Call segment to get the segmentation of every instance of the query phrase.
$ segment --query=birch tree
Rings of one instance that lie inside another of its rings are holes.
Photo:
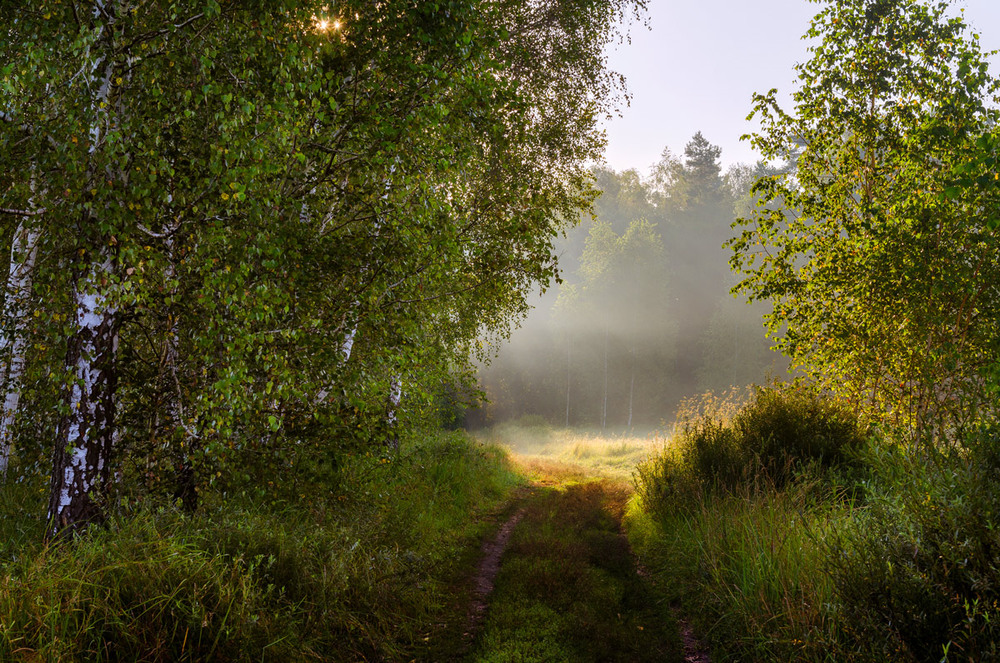
[[[799,82],[790,110],[780,107],[774,91],[755,96],[755,112],[764,126],[752,141],[766,158],[779,159],[801,148],[795,171],[761,178],[753,191],[760,197],[754,213],[739,221],[743,234],[733,242],[732,266],[745,276],[738,289],[756,299],[771,299],[774,307],[766,319],[771,334],[793,364],[876,420],[914,433],[924,441],[948,438],[992,408],[983,373],[996,362],[998,294],[992,285],[1000,275],[996,226],[989,223],[990,209],[973,189],[951,188],[956,169],[979,136],[998,119],[995,103],[998,85],[988,73],[986,56],[960,16],[951,15],[948,2],[901,0],[851,2],[836,0],[824,3],[807,34],[817,40],[810,59],[797,67]]]
[[[52,435],[53,466],[49,515],[56,530],[76,531],[101,518],[120,470],[141,467],[146,489],[189,499],[192,489],[273,471],[306,448],[298,433],[319,421],[330,427],[329,444],[366,444],[381,436],[389,422],[404,430],[414,402],[464,357],[483,328],[501,334],[524,313],[529,289],[557,274],[551,240],[561,224],[594,198],[585,164],[602,148],[595,116],[611,107],[618,84],[600,58],[617,22],[642,3],[629,1],[518,3],[471,0],[448,2],[203,2],[147,3],[125,0],[51,1],[23,14],[4,8],[2,111],[33,127],[28,139],[3,129],[3,159],[27,153],[37,165],[39,248],[34,273],[46,295],[35,323],[41,349],[27,363],[35,378],[61,394],[60,420]],[[1,206],[25,209],[28,179],[13,174]]]

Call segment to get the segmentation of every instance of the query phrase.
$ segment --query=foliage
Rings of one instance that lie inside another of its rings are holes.
[[[751,140],[766,159],[782,159],[797,153],[796,169],[759,179],[754,190],[760,199],[752,215],[739,221],[743,234],[733,242],[732,266],[746,275],[738,289],[756,299],[772,299],[774,306],[766,321],[780,348],[804,373],[845,397],[873,419],[917,430],[920,435],[947,436],[975,421],[990,404],[983,387],[984,372],[995,362],[998,299],[994,289],[982,287],[1000,277],[991,209],[979,190],[954,186],[955,168],[967,161],[966,151],[998,117],[992,105],[997,89],[975,35],[970,36],[961,17],[948,14],[948,2],[908,0],[830,0],[816,16],[807,35],[816,40],[810,60],[798,66],[799,85],[789,112],[779,106],[775,90],[755,96],[754,115],[764,126]]]
[[[638,468],[636,477],[637,489],[645,504],[655,510],[690,508],[706,493],[729,494],[746,490],[764,492],[781,489],[798,477],[823,470],[845,470],[857,464],[856,454],[865,445],[865,436],[854,412],[806,387],[777,386],[755,388],[747,403],[739,407],[710,400],[707,409],[694,410],[677,423],[678,432],[664,452]]]
[[[56,412],[51,418],[22,417],[21,456],[29,439],[60,451],[52,476],[74,486],[92,468],[104,474],[95,494],[125,468],[185,495],[236,474],[286,467],[303,438],[331,440],[343,450],[380,444],[426,416],[441,386],[464,374],[479,334],[504,335],[526,310],[527,293],[557,275],[552,244],[557,229],[593,199],[587,163],[597,158],[604,143],[596,119],[616,106],[622,79],[605,68],[601,53],[622,22],[642,10],[643,0],[387,2],[280,2],[70,3],[52,0],[27,11],[0,8],[0,157],[5,165],[0,192],[3,221],[36,230],[42,236],[33,284],[26,398],[21,411]],[[93,393],[101,408],[73,424],[79,395]],[[394,393],[401,384],[407,397],[395,404]]]

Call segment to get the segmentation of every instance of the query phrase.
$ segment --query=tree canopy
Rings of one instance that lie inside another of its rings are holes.
[[[58,528],[97,519],[120,471],[143,466],[146,488],[189,496],[207,482],[249,477],[251,468],[283,466],[309,449],[304,430],[324,429],[323,448],[382,442],[387,422],[414,421],[449,374],[463,366],[482,331],[503,335],[524,312],[526,292],[556,275],[552,241],[558,229],[594,198],[586,164],[600,155],[604,140],[595,122],[616,105],[622,80],[604,67],[602,52],[622,24],[642,10],[642,0],[547,1],[471,0],[319,3],[307,1],[134,3],[124,0],[48,1],[23,9],[0,9],[0,206],[13,252],[7,291],[8,338],[27,337],[24,380],[7,380],[6,389],[25,396],[16,407],[21,468],[54,452],[50,514]],[[24,233],[37,238],[37,260],[27,281],[13,282],[25,261]],[[18,345],[5,344],[13,366]],[[55,412],[47,417],[22,416],[27,411]],[[4,459],[14,438],[4,433]]]
[[[751,214],[739,221],[743,234],[733,242],[732,265],[746,276],[737,288],[755,299],[770,298],[775,305],[766,320],[780,348],[807,374],[872,416],[939,436],[974,422],[990,404],[984,377],[997,360],[998,293],[992,285],[1000,276],[993,208],[977,189],[954,186],[956,169],[969,160],[969,150],[996,121],[997,82],[988,75],[985,55],[960,16],[949,12],[949,3],[911,0],[834,0],[825,3],[806,34],[816,40],[809,60],[797,67],[799,82],[790,110],[779,107],[775,90],[755,96],[755,111],[764,128],[751,139],[767,160],[797,154],[794,170],[762,177],[753,189],[760,200]]]

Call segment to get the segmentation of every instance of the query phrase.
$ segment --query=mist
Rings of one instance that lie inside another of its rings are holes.
[[[733,220],[746,214],[754,202],[750,188],[757,177],[782,171],[766,164],[738,164],[722,172],[721,151],[698,132],[677,155],[668,148],[648,172],[595,167],[594,175],[599,194],[592,215],[585,215],[556,242],[561,278],[535,300],[533,310],[491,361],[479,367],[477,380],[488,401],[466,415],[466,426],[478,428],[519,420],[604,433],[650,431],[670,425],[682,399],[696,394],[780,379],[787,373],[787,361],[770,349],[761,318],[769,309],[767,302],[750,304],[730,292],[739,279],[728,267],[730,251],[722,245],[734,235]]]

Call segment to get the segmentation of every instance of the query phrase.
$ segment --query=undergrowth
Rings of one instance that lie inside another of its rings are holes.
[[[624,521],[632,544],[669,598],[682,607],[712,644],[716,660],[845,661],[985,661],[1000,658],[1000,490],[1000,430],[988,427],[949,445],[916,450],[862,435],[861,428],[848,411],[798,388],[778,387],[757,391],[751,399],[723,414],[720,407],[703,408],[690,417],[662,453],[639,468],[636,475],[637,490]]]
[[[323,496],[315,485],[305,507],[224,495],[206,496],[206,508],[191,516],[171,507],[123,513],[75,541],[41,544],[41,525],[26,520],[9,491],[4,502],[4,532],[27,533],[4,541],[0,561],[0,661],[313,661],[402,660],[437,634],[439,623],[464,619],[464,610],[454,599],[468,561],[491,526],[488,522],[520,481],[502,451],[454,434],[408,445],[397,459],[356,457],[343,463],[335,489]],[[20,498],[31,497],[27,487]]]

